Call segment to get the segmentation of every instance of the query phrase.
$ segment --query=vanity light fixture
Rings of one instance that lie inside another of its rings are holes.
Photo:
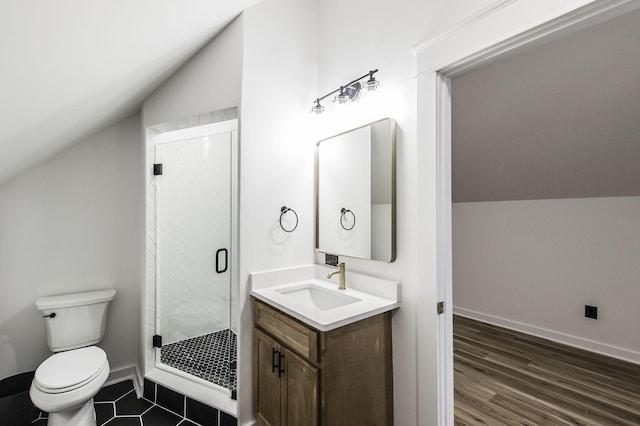
[[[345,87],[343,85],[340,89],[340,93],[337,98],[339,104],[345,104],[350,102],[355,101],[359,98],[360,92],[361,87],[362,87],[360,82],[357,82]]]
[[[379,82],[375,79],[374,74],[378,72],[378,68],[370,71],[366,74],[354,80],[323,96],[316,99],[312,107],[311,112],[318,114],[321,114],[326,109],[319,103],[322,101],[332,95],[336,95],[333,100],[334,103],[336,101],[340,104],[346,104],[358,100],[362,88],[364,87],[368,91],[375,91],[379,86]],[[368,79],[363,85],[361,81],[368,77]]]
[[[316,114],[320,114],[325,111],[325,107],[320,104],[320,99],[316,99],[315,104],[312,108],[311,112],[315,112]]]

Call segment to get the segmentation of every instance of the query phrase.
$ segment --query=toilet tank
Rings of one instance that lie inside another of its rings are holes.
[[[98,343],[104,337],[109,302],[115,297],[116,291],[112,289],[104,290],[60,295],[43,297],[36,300],[35,305],[43,314],[46,326],[48,347],[54,352],[63,351],[92,345]]]

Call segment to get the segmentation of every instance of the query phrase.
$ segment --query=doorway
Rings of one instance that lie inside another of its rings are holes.
[[[220,130],[210,125],[197,128],[198,136],[191,128],[187,137],[181,130],[162,134],[162,141],[155,145],[155,163],[163,169],[156,179],[156,242],[157,246],[156,287],[156,335],[162,338],[156,366],[186,374],[236,393],[236,373],[237,335],[232,324],[231,306],[232,292],[232,275],[230,270],[232,243],[232,180],[233,174],[232,155],[233,135],[231,131]]]
[[[439,250],[436,261],[438,293],[448,306],[453,306],[451,270],[451,122],[451,80],[500,57],[504,57],[571,33],[638,8],[638,1],[619,1],[615,2],[596,2],[569,12],[559,6],[540,5],[538,10],[531,9],[523,2],[503,4],[499,8],[481,13],[465,23],[464,29],[427,43],[418,49],[419,92],[425,96],[426,101],[418,107],[428,114],[420,118],[419,131],[426,146],[425,154],[418,156],[427,164],[433,164],[436,171],[437,204],[436,217]],[[451,310],[445,310],[445,314],[439,318],[439,339],[438,378],[439,412],[440,424],[453,424],[453,410],[452,315]],[[435,142],[435,154],[428,153],[430,140]],[[428,103],[430,96],[436,99],[434,110]]]
[[[144,378],[175,390],[195,400],[202,401],[233,415],[237,414],[237,339],[239,322],[238,241],[238,108],[232,108],[159,124],[146,128],[146,256],[144,321],[142,345],[144,356]]]

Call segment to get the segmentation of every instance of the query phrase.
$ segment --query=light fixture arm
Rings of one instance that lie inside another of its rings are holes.
[[[346,84],[341,86],[337,89],[323,96],[318,98],[314,101],[316,104],[330,96],[343,91],[344,89],[349,87],[354,84],[367,77],[372,78],[373,78],[373,74],[377,73],[379,69],[375,69],[370,71],[364,75],[358,78],[357,78]]]

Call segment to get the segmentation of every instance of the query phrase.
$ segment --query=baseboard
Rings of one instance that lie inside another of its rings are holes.
[[[134,389],[138,398],[142,397],[142,377],[136,365],[132,365],[113,369],[111,370],[106,383],[105,382],[105,386],[107,386],[127,380],[132,380],[133,382]]]
[[[476,320],[539,337],[570,346],[600,354],[636,364],[640,364],[640,353],[626,349],[608,345],[601,343],[562,333],[495,316],[454,306],[453,313],[460,316]]]

